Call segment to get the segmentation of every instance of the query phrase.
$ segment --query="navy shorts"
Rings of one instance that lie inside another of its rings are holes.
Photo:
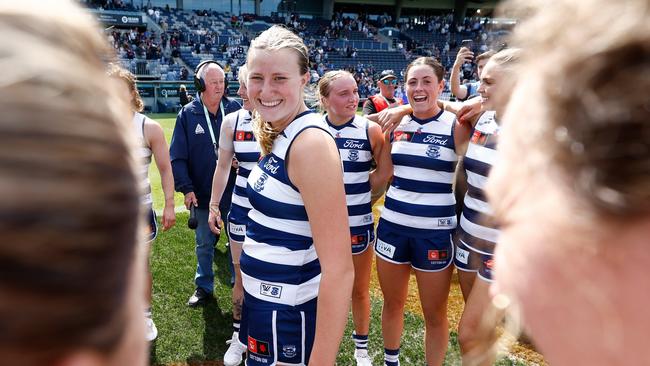
[[[424,238],[408,236],[388,230],[383,226],[381,220],[377,230],[377,240],[375,246],[375,251],[379,257],[389,262],[397,264],[410,264],[414,269],[423,271],[432,272],[442,271],[450,265],[453,259],[454,250],[454,246],[451,239],[451,230],[437,230],[428,237]]]
[[[152,242],[157,236],[158,229],[157,228],[157,220],[155,212],[151,207],[147,208],[148,212],[145,214],[147,215],[146,224],[147,226],[145,235],[146,239],[146,243]]]
[[[469,272],[476,272],[479,278],[492,283],[493,255],[491,254],[480,252],[467,245],[461,240],[457,240],[456,245],[456,253],[454,259],[454,264],[458,270]]]
[[[365,232],[351,235],[351,239],[352,253],[353,255],[357,255],[362,253],[366,251],[369,246],[374,244],[375,239],[375,235],[374,230],[370,229]]]
[[[247,337],[247,351],[246,366],[274,365],[280,363],[290,365],[306,365],[309,360],[314,341],[316,322],[316,311],[282,310],[263,310],[247,308],[244,300],[244,305],[247,321],[247,329],[242,331]]]

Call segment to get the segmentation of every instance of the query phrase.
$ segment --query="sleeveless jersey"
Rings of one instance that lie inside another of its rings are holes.
[[[152,158],[152,151],[146,143],[144,133],[144,127],[147,117],[140,113],[135,112],[132,121],[138,142],[138,146],[135,153],[139,163],[137,168],[137,172],[140,182],[140,186],[142,194],[141,203],[148,206],[152,206],[152,197],[149,177],[148,174]]]
[[[491,168],[497,161],[497,153],[496,148],[498,137],[499,127],[495,120],[495,113],[490,111],[484,113],[478,121],[470,140],[464,161],[464,165],[467,175],[468,190],[465,198],[460,223],[460,240],[469,247],[483,254],[492,254],[499,232],[492,218],[492,211],[483,192]]]
[[[411,115],[405,117],[393,133],[391,155],[394,167],[394,175],[385,199],[385,206],[381,214],[380,223],[391,231],[414,237],[428,237],[437,230],[451,230],[456,228],[455,199],[452,188],[457,160],[453,132],[456,115],[442,110],[438,115],[422,121]]]
[[[335,139],[343,165],[345,190],[351,235],[365,234],[373,229],[373,219],[371,203],[371,189],[369,179],[369,175],[371,168],[372,155],[371,144],[368,132],[368,120],[360,116],[356,116],[341,126],[333,126],[326,117],[323,117],[328,124],[330,132]]]
[[[253,132],[251,117],[251,112],[243,109],[241,109],[234,113],[238,113],[233,130],[233,143],[235,156],[239,163],[238,172],[232,198],[232,205],[236,205],[247,210],[251,208],[246,189],[246,185],[249,174],[259,160],[260,154],[260,149]]]
[[[314,246],[308,218],[300,192],[289,179],[285,159],[295,138],[307,128],[319,128],[328,132],[327,126],[318,115],[309,110],[298,115],[275,140],[271,152],[262,158],[250,172],[247,183],[247,192],[252,208],[249,212],[249,219],[240,264],[246,303],[253,308],[274,310],[289,309],[315,310],[321,274],[320,266]]]

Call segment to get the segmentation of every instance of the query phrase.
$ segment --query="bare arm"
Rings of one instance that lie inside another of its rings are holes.
[[[412,109],[410,105],[404,105],[391,108],[387,108],[378,113],[367,115],[366,118],[380,125],[383,131],[391,131],[395,129],[399,124],[404,116],[412,113]]]
[[[165,199],[162,220],[163,231],[166,231],[175,225],[175,221],[174,182],[168,146],[162,129],[160,125],[154,121],[147,119],[145,121],[144,132],[146,136],[147,142],[152,151],[157,167],[161,177],[161,183]]]
[[[209,206],[209,213],[208,222],[210,229],[214,234],[218,235],[223,225],[219,209],[219,204],[222,198],[223,193],[227,184],[230,172],[233,162],[234,150],[233,139],[234,131],[231,122],[230,114],[224,120],[221,127],[219,142],[219,148],[217,165],[213,177],[211,195]]]
[[[319,129],[310,128],[300,134],[294,142],[289,153],[288,162],[289,177],[299,189],[308,215],[315,247],[321,266],[321,280],[319,290],[315,340],[309,363],[310,366],[327,365],[334,365],[346,323],[349,309],[354,275],[350,242],[350,234],[341,163],[337,147],[329,134]]]
[[[371,205],[374,205],[375,201],[383,194],[387,184],[393,173],[393,166],[391,156],[391,146],[388,133],[382,133],[380,126],[370,121],[369,131],[369,135],[372,148],[373,156],[377,166],[375,170],[371,171],[369,177],[372,193],[372,198]]]
[[[465,47],[461,47],[458,53],[455,61],[451,71],[450,80],[451,85],[450,87],[452,92],[458,99],[463,100],[467,98],[468,91],[466,86],[460,84],[460,71],[463,63],[473,61],[473,53],[469,49]]]

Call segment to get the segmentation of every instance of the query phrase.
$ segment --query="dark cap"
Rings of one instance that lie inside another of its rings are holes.
[[[394,72],[393,70],[383,70],[380,74],[377,80],[380,81],[384,80],[385,79],[392,78],[397,79],[397,77]]]

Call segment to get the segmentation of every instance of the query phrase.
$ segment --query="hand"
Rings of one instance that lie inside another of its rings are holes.
[[[167,231],[168,230],[175,225],[176,220],[174,208],[173,206],[165,206],[163,213],[162,219],[163,231]]]
[[[220,235],[220,232],[223,225],[219,208],[218,207],[218,203],[211,202],[210,204],[208,222],[209,227],[212,232],[216,235]]]
[[[398,107],[394,108],[388,108],[378,113],[367,115],[366,118],[379,124],[382,128],[382,132],[392,131],[398,126],[402,119],[404,115],[408,114],[404,107]]]
[[[482,111],[482,107],[481,98],[477,97],[478,98],[472,98],[469,103],[464,103],[462,107],[458,110],[457,114],[457,118],[460,123],[469,123],[479,115]]]
[[[474,57],[474,55],[472,51],[466,47],[461,47],[457,54],[454,64],[454,68],[460,67],[462,65],[467,62],[469,62],[473,61]]]
[[[187,192],[189,193],[185,194],[184,202],[185,206],[188,210],[190,209],[190,205],[195,205],[193,206],[198,207],[198,202],[194,192]]]

